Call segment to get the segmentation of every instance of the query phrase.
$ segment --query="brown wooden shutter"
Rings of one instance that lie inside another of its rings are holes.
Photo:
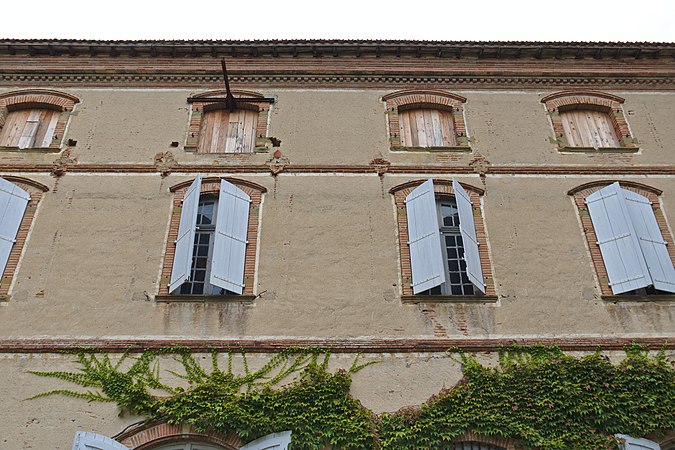
[[[199,152],[206,153],[248,153],[252,152],[255,144],[258,116],[258,111],[239,109],[231,112],[227,110],[216,110],[205,113],[203,116],[200,134]]]
[[[4,146],[25,148],[36,147],[48,147],[51,143],[58,120],[60,112],[58,111],[46,109],[27,109],[25,110],[12,111],[8,115],[5,124],[0,135],[0,145]]]
[[[579,109],[581,110],[573,110],[560,113],[563,126],[570,147],[591,147],[595,148],[610,147],[621,147],[611,119],[608,113],[601,111]]]
[[[399,118],[400,134],[402,145],[408,147],[450,147],[456,145],[452,112],[426,108],[422,109],[403,110],[399,114]]]

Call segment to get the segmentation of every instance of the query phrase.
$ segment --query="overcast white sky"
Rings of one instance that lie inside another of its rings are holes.
[[[675,0],[438,0],[334,0],[312,1],[290,0],[163,0],[4,0],[2,4],[0,38],[125,39],[400,39],[445,40],[640,41],[675,42]]]

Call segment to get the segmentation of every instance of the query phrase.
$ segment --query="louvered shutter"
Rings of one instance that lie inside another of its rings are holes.
[[[625,189],[621,189],[625,199],[629,216],[638,238],[638,242],[643,255],[655,289],[675,293],[675,271],[667,248],[652,208],[651,203],[646,197]]]
[[[13,246],[30,197],[28,193],[14,184],[4,179],[0,178],[0,263],[1,267],[0,274],[2,274],[7,264],[10,253]]]
[[[291,442],[291,431],[284,431],[286,432],[275,433],[265,436],[249,443],[240,448],[240,450],[286,450]]]
[[[243,293],[244,283],[244,267],[247,241],[250,198],[245,192],[225,180],[221,180],[220,193],[218,203],[213,253],[211,267],[210,283],[238,294]]]
[[[607,272],[611,289],[614,294],[618,294],[651,285],[652,283],[638,240],[627,210],[623,193],[618,183],[614,183],[588,196],[586,201],[602,256]]]
[[[198,209],[201,187],[201,177],[198,175],[186,192],[183,200],[179,225],[178,236],[175,245],[175,252],[169,289],[170,294],[176,289],[185,281],[189,278],[191,271]]]
[[[129,450],[127,447],[112,439],[92,432],[76,432],[72,450]]]
[[[433,181],[429,179],[411,192],[405,199],[407,218],[412,277],[412,286],[414,295],[440,285],[445,282],[445,271],[443,259]]]
[[[623,441],[620,445],[621,450],[660,450],[660,445],[657,443],[650,440],[632,437],[628,435],[620,434],[616,434],[615,437]]]
[[[485,286],[479,252],[479,246],[476,235],[472,204],[469,195],[457,181],[453,177],[453,189],[458,210],[459,220],[459,226],[462,237],[467,276],[477,289],[485,294]]]

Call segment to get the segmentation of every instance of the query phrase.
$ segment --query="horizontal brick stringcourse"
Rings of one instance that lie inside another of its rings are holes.
[[[146,349],[159,349],[174,346],[182,346],[194,351],[208,351],[215,349],[221,352],[241,349],[250,353],[275,353],[289,347],[315,347],[329,349],[334,353],[400,353],[423,352],[444,352],[451,348],[456,347],[472,352],[493,352],[504,346],[515,344],[526,345],[556,345],[566,351],[594,351],[599,348],[603,350],[621,350],[626,346],[635,343],[653,350],[664,348],[675,349],[675,337],[665,337],[610,338],[594,337],[562,338],[501,338],[471,339],[467,338],[423,339],[364,339],[360,338],[346,339],[299,338],[295,339],[198,339],[194,340],[178,339],[46,339],[38,338],[16,339],[0,339],[0,353],[57,353],[85,348],[114,353],[129,351],[140,352]]]

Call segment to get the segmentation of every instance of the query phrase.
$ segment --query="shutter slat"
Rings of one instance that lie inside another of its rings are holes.
[[[452,113],[447,111],[439,111],[440,115],[441,124],[443,139],[443,146],[456,146],[456,138],[454,128],[454,121]]]
[[[189,278],[191,271],[198,209],[201,187],[201,176],[197,176],[186,192],[183,200],[179,225],[178,235],[175,246],[175,252],[169,288],[170,293],[177,289],[181,284]]]
[[[485,294],[485,286],[479,252],[479,246],[476,235],[475,228],[475,223],[473,213],[473,207],[469,195],[460,184],[453,177],[453,189],[458,210],[459,218],[459,226],[462,237],[464,250],[464,259],[466,263],[466,270],[468,278],[478,290]]]
[[[250,199],[247,193],[225,180],[221,180],[220,192],[217,215],[210,280],[211,284],[242,295],[244,285],[244,266],[246,253]]]
[[[274,433],[265,436],[249,443],[240,448],[240,450],[287,450],[291,442],[292,431],[284,431],[284,432]]]
[[[28,203],[30,199],[30,195],[24,190],[12,183],[0,177],[0,274],[4,273],[5,269]]]
[[[587,199],[587,205],[600,248],[601,254],[606,268],[610,286],[614,295],[648,286],[652,283],[648,270],[627,210],[625,205],[625,201],[618,183],[614,183],[590,195]]]
[[[418,143],[417,141],[417,146],[422,147],[428,147],[425,123],[424,116],[424,110],[414,110],[414,114],[416,126],[417,137]]]
[[[621,189],[625,199],[629,216],[637,235],[640,248],[644,257],[655,288],[664,291],[675,293],[675,271],[667,248],[650,202],[646,197],[625,189]]]
[[[40,126],[41,116],[41,110],[30,110],[30,113],[28,117],[21,136],[19,140],[18,147],[22,149],[25,148],[29,148],[34,146],[36,135]]]
[[[73,444],[72,450],[129,450],[127,447],[112,439],[92,432],[76,432]]]
[[[412,286],[414,295],[440,285],[445,282],[445,273],[438,221],[433,181],[429,179],[413,190],[406,198],[406,206],[409,242],[412,276]]]

